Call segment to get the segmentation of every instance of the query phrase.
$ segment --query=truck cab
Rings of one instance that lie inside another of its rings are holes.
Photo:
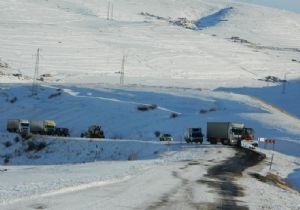
[[[47,135],[53,135],[55,134],[56,126],[56,122],[51,120],[47,120],[45,121],[44,122],[44,129]]]
[[[244,128],[242,134],[242,139],[245,140],[251,141],[254,140],[254,135],[255,133],[253,128]]]
[[[21,134],[29,134],[30,132],[30,125],[29,120],[25,120],[21,119],[20,121],[19,119],[19,131],[17,131]]]

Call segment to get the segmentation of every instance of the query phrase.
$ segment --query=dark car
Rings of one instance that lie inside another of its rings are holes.
[[[160,141],[173,141],[173,136],[172,138],[171,134],[163,134],[161,135],[160,136]]]

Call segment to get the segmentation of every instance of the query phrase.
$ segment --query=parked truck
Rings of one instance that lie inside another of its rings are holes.
[[[55,121],[47,120],[43,120],[45,121],[31,121],[30,124],[30,130],[32,134],[49,135],[54,135],[55,133],[56,125]]]
[[[225,145],[240,145],[241,140],[253,141],[254,139],[254,130],[251,128],[246,128],[244,124],[242,123],[222,122],[208,122],[207,125],[207,141],[208,141],[212,144],[216,144],[220,142]]]
[[[200,128],[187,128],[184,133],[184,138],[187,143],[198,143],[202,144],[203,140],[203,136],[204,136],[202,133],[202,129]]]
[[[30,131],[29,121],[24,119],[11,119],[7,120],[7,131],[10,132],[18,133],[22,135],[27,135]]]

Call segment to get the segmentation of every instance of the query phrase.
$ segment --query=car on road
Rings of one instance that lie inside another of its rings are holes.
[[[160,141],[173,141],[173,138],[171,134],[164,134],[160,135]]]

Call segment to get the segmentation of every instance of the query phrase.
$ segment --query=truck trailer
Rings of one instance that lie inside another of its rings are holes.
[[[241,140],[246,140],[250,141],[254,139],[254,130],[251,128],[246,128],[244,124],[242,123],[222,122],[208,122],[207,125],[207,141],[208,141],[212,144],[216,144],[219,142],[226,145],[235,145],[240,144]]]
[[[31,121],[30,124],[30,130],[32,134],[49,135],[54,135],[55,133],[56,124],[55,121],[47,120],[43,120],[45,121]]]

